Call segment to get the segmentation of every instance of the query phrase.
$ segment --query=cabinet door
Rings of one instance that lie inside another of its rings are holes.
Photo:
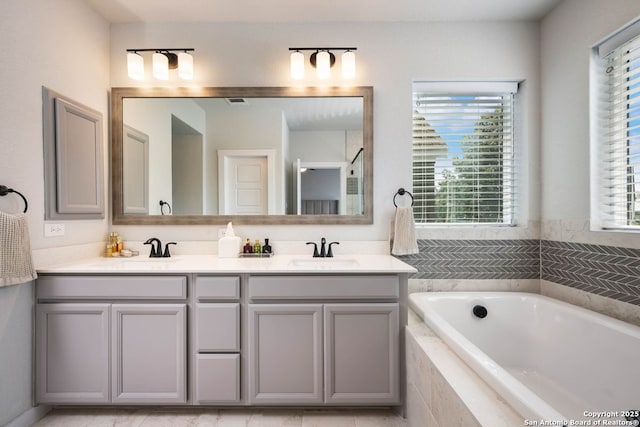
[[[113,304],[112,309],[112,369],[113,373],[112,390],[112,399],[114,403],[154,404],[159,403],[182,403],[186,401],[186,304]]]
[[[195,396],[196,402],[200,404],[225,403],[230,403],[239,402],[240,398],[240,354],[197,354],[196,359]]]
[[[240,304],[236,303],[198,303],[196,306],[196,323],[195,332],[196,348],[198,352],[236,352],[240,351]]]
[[[322,304],[266,304],[262,305],[252,304],[249,308],[249,386],[250,402],[256,404],[302,404],[319,403],[323,402],[322,389]]]
[[[36,399],[38,403],[100,403],[109,402],[109,304],[90,304],[84,303],[60,304],[38,304],[36,310]]]
[[[324,306],[325,352],[325,402],[329,404],[399,404],[399,376],[398,372],[399,334],[398,304],[333,304]]]

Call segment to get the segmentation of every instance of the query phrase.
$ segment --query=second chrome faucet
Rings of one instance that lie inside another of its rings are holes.
[[[326,238],[322,237],[320,242],[321,244],[320,251],[318,251],[318,245],[314,242],[307,242],[306,245],[314,245],[313,257],[334,257],[332,250],[332,245],[340,243],[335,241],[328,244],[328,250],[327,245]]]

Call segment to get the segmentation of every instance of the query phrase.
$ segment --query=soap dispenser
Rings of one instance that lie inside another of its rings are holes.
[[[241,238],[235,235],[232,225],[232,222],[228,222],[224,237],[220,238],[218,242],[218,258],[234,258],[239,256],[240,249],[241,245]]]

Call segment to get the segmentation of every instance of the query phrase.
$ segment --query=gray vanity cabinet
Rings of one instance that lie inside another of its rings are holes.
[[[110,401],[110,393],[109,386],[110,308],[109,304],[77,303],[69,304],[38,304],[36,308],[36,345],[37,349],[36,374],[36,400],[41,403],[106,403]]]
[[[195,279],[194,291],[195,301],[193,338],[194,371],[193,380],[194,404],[199,405],[232,405],[241,403],[240,367],[241,368],[240,276],[214,276],[198,275]]]
[[[250,400],[256,404],[319,404],[323,402],[323,385],[322,381],[323,363],[322,340],[322,304],[251,304],[249,308],[250,366]]]
[[[185,403],[186,396],[186,304],[113,304],[112,309],[112,370],[113,374],[112,389],[112,402],[121,404],[172,403]]]
[[[284,405],[312,404],[317,405],[395,405],[400,403],[399,344],[400,329],[399,310],[399,282],[397,276],[385,275],[318,275],[314,276],[250,276],[249,281],[249,317],[250,403],[255,404]],[[273,304],[274,299],[284,303]]]
[[[383,304],[369,303],[371,304],[328,304],[324,306],[325,356],[325,402],[329,404],[370,404],[374,403],[385,404],[398,403],[399,395],[398,367],[399,339],[399,308],[397,303]]]
[[[115,403],[120,404],[186,404],[186,276],[92,276],[70,275],[53,276],[41,275],[36,282],[36,399],[38,403],[73,404]]]

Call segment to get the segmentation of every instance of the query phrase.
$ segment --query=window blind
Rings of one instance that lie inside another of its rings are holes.
[[[606,228],[640,227],[640,184],[640,156],[640,37],[627,41],[606,55],[600,62],[598,72],[601,76],[599,113],[600,117],[599,141],[605,169],[601,175],[602,191],[602,224]]]
[[[515,92],[493,93],[474,92],[458,93],[416,90],[414,85],[413,102],[413,176],[414,216],[417,223],[425,224],[434,223],[512,224],[514,220],[515,199],[514,194],[515,181],[514,142],[514,110]]]

